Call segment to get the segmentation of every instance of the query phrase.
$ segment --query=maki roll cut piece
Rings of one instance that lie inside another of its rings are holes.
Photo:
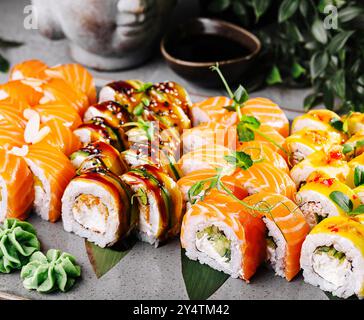
[[[180,239],[182,247],[186,250],[186,255],[192,260],[196,260],[203,264],[207,264],[212,268],[224,272],[234,278],[241,278],[248,282],[255,273],[259,265],[264,261],[265,255],[265,237],[266,229],[263,222],[260,218],[246,212],[245,206],[228,195],[222,193],[215,189],[202,200],[193,205],[184,216]]]
[[[101,168],[92,168],[75,177],[68,185],[62,197],[62,217],[64,229],[68,232],[72,232],[92,242],[101,247],[111,246],[119,241],[125,239],[135,227],[137,220],[137,214],[136,209],[131,200],[132,193],[128,186],[117,176],[105,169]]]
[[[308,156],[304,160],[297,164],[291,169],[290,174],[291,178],[295,183],[298,189],[306,182],[308,178],[313,172],[317,172],[325,175],[330,178],[335,178],[340,181],[345,182],[350,171],[349,166],[345,159],[345,155],[342,153],[341,148],[332,148],[326,152],[324,151],[317,151],[313,153]]]
[[[301,247],[310,229],[302,213],[295,203],[289,199],[281,195],[264,192],[250,196],[244,199],[244,201],[257,209],[247,209],[253,215],[260,216],[265,224],[267,229],[265,238],[266,242],[266,257],[267,261],[274,270],[276,274],[290,281],[295,277],[300,270],[300,257]]]
[[[350,187],[353,188],[358,187],[363,184],[364,184],[364,154],[360,154],[362,155],[356,157],[350,161],[348,163],[349,169],[349,173],[346,180],[346,184]]]
[[[357,112],[353,112],[349,114],[342,117],[342,120],[347,123],[348,131],[350,135],[353,135],[360,131],[364,130],[364,113]]]
[[[73,165],[78,172],[82,172],[91,168],[103,167],[109,170],[116,175],[121,175],[128,171],[128,166],[122,159],[119,152],[115,148],[108,144],[102,141],[100,141],[91,143],[71,154],[70,159]]]
[[[22,220],[26,219],[32,207],[34,200],[34,195],[33,178],[32,174],[23,158],[12,154],[1,148],[0,149],[0,222],[3,222],[7,218],[16,218]]]
[[[353,219],[341,216],[327,218],[314,227],[304,242],[302,248],[300,261],[303,272],[304,281],[312,285],[320,287],[324,291],[330,292],[335,296],[342,298],[348,298],[355,295],[361,300],[364,296],[364,225]]]
[[[129,172],[120,177],[134,192],[132,202],[138,204],[139,212],[139,221],[138,226],[139,236],[141,240],[157,246],[161,243],[179,234],[184,210],[184,206],[182,194],[177,185],[171,178],[158,167],[150,165],[143,165],[130,170]]]
[[[349,160],[359,156],[364,153],[364,129],[356,133],[349,139],[345,142],[344,146],[346,150],[345,154],[346,156]]]
[[[309,177],[306,184],[302,186],[296,196],[296,202],[299,206],[307,221],[311,228],[327,217],[343,215],[348,216],[348,208],[342,206],[340,201],[337,200],[337,195],[341,198],[345,198],[350,200],[354,209],[361,204],[354,191],[345,184],[334,178],[327,178],[315,173]]]
[[[80,126],[78,129],[74,130],[74,133],[84,145],[94,142],[98,141],[102,141],[111,145],[116,148],[120,152],[128,148],[128,144],[123,129],[119,128],[114,128],[109,125],[104,118],[96,117]]]
[[[319,130],[315,129],[309,129],[307,128],[302,130],[298,131],[291,135],[286,139],[286,146],[288,151],[290,155],[290,164],[295,165],[304,159],[309,155],[317,151],[330,149],[329,148],[333,145],[341,143],[341,139],[339,135],[334,135],[328,131]]]

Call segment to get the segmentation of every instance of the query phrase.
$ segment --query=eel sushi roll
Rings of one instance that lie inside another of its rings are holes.
[[[74,133],[84,145],[86,145],[93,142],[100,141],[106,142],[116,148],[120,152],[128,148],[128,144],[127,139],[124,132],[122,128],[114,128],[108,124],[106,120],[100,117],[92,118],[92,120],[84,123],[78,129],[74,130]]]
[[[215,189],[202,200],[193,205],[184,216],[180,239],[182,247],[186,250],[186,254],[189,259],[198,261],[202,264],[207,264],[212,268],[224,272],[234,278],[241,278],[247,281],[254,275],[259,265],[264,261],[265,255],[265,237],[266,229],[262,220],[246,212],[245,208],[242,204],[231,197]]]
[[[124,239],[129,235],[134,228],[137,222],[137,213],[136,208],[131,202],[132,193],[128,186],[117,176],[105,169],[101,168],[92,168],[75,177],[68,185],[62,197],[62,217],[64,229],[68,232],[72,232],[92,242],[101,247],[108,247]]]
[[[329,110],[323,109],[316,110],[311,110],[304,114],[295,118],[292,124],[291,133],[295,133],[304,129],[311,129],[331,132],[341,136],[341,133],[335,129],[331,124],[333,121],[340,120],[340,117],[334,112]]]
[[[106,168],[116,175],[121,175],[129,170],[129,166],[122,159],[117,149],[106,143],[102,141],[91,143],[71,154],[70,159],[73,165],[78,172],[81,172],[89,169],[98,167],[102,167]]]
[[[55,222],[61,217],[61,199],[64,191],[71,180],[75,175],[75,170],[69,159],[60,151],[56,148],[44,142],[41,142],[30,146],[25,156],[25,160],[33,174],[34,180],[34,188],[35,192],[34,209],[37,214],[41,216],[42,219]]]
[[[364,113],[356,112],[352,112],[354,113],[351,113],[342,117],[342,120],[347,122],[348,130],[349,134],[353,135],[360,131],[364,130]]]
[[[33,178],[32,174],[23,158],[12,154],[1,148],[0,153],[0,222],[3,222],[7,218],[16,218],[22,220],[26,219],[32,207],[34,200],[34,195]]]
[[[360,154],[362,155],[356,157],[350,161],[348,163],[349,169],[349,173],[346,180],[346,183],[349,187],[354,188],[359,186],[364,183],[364,154]]]
[[[104,118],[110,126],[115,127],[113,128],[118,128],[122,126],[127,123],[132,121],[131,115],[129,113],[127,109],[118,103],[113,101],[105,101],[100,103],[92,105],[87,109],[84,115],[84,122],[92,121],[93,118]],[[127,127],[124,129],[127,130]]]
[[[338,148],[333,148],[326,152],[324,151],[317,151],[313,153],[308,156],[304,160],[297,164],[291,169],[290,174],[291,178],[295,183],[298,189],[307,181],[308,177],[314,172],[318,172],[326,175],[331,178],[335,178],[340,181],[345,182],[350,171],[349,166],[345,159],[345,155]]]
[[[131,170],[127,173],[121,176],[121,179],[131,188],[134,193],[131,201],[138,204],[139,212],[139,221],[138,226],[139,236],[141,240],[147,242],[156,246],[172,237],[176,236],[180,231],[184,207],[182,194],[175,181],[160,169],[155,166],[149,165],[142,165]]]
[[[276,274],[290,281],[297,275],[300,270],[300,254],[302,244],[310,229],[302,213],[295,203],[289,199],[281,195],[264,192],[250,196],[243,200],[256,209],[248,209],[248,212],[256,216],[261,217],[266,226],[267,230],[265,237],[266,247],[265,245],[267,263],[272,267]]]
[[[345,184],[333,178],[326,178],[314,173],[308,180],[306,184],[302,186],[296,196],[296,202],[299,206],[307,221],[311,228],[327,217],[343,215],[347,217],[348,212],[333,200],[333,195],[338,192],[348,198],[352,203],[354,208],[360,205],[360,201],[354,191]]]
[[[308,156],[316,151],[327,150],[333,145],[341,143],[341,139],[339,135],[332,134],[328,131],[319,130],[315,129],[309,129],[307,128],[296,132],[289,136],[286,140],[286,147],[290,155],[290,162],[293,166],[300,162]]]
[[[303,243],[300,261],[305,282],[318,287],[325,291],[331,292],[335,296],[342,298],[348,298],[356,294],[360,300],[364,297],[364,225],[346,217],[339,216],[327,218],[314,227]]]

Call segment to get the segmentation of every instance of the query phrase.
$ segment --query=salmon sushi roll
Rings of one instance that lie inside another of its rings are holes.
[[[93,168],[75,177],[67,186],[62,197],[62,218],[65,231],[74,233],[101,247],[109,247],[124,240],[135,228],[137,221],[137,214],[136,207],[131,201],[132,193],[130,189],[120,178],[109,171],[101,168]]]
[[[241,151],[249,155],[254,162],[262,162],[269,163],[275,167],[289,174],[289,168],[285,160],[279,153],[272,151],[271,144],[270,142],[259,141],[255,140],[256,141],[240,142],[237,148],[237,151]]]
[[[71,129],[68,127],[61,121],[57,119],[52,119],[54,120],[50,120],[43,125],[43,129],[45,127],[49,128],[49,133],[44,137],[43,141],[57,148],[67,156],[79,149],[81,147],[81,143],[77,136],[73,133]]]
[[[241,278],[248,282],[255,273],[260,264],[264,261],[265,255],[265,237],[266,229],[264,223],[260,218],[247,213],[243,205],[229,196],[216,190],[214,190],[202,200],[194,204],[184,216],[180,239],[182,248],[186,249],[186,254],[189,259],[198,261],[202,264],[206,264],[212,268],[230,275],[232,278]]]
[[[183,195],[185,202],[187,202],[187,206],[189,209],[191,205],[204,198],[208,194],[208,190],[217,174],[216,170],[210,169],[201,170],[195,171],[179,179],[177,183]],[[221,181],[234,195],[236,197],[241,200],[248,196],[248,192],[237,179],[232,176],[223,175]],[[201,189],[198,195],[194,196],[191,196],[190,193],[191,188],[201,181],[206,181],[201,184]],[[224,193],[224,190],[219,190]]]
[[[104,118],[96,117],[90,121],[86,122],[74,131],[74,133],[82,143],[84,145],[86,145],[93,142],[100,141],[106,142],[116,148],[120,152],[129,148],[127,138],[123,129],[121,128],[114,128],[110,126]]]
[[[347,123],[349,135],[353,135],[360,131],[364,130],[364,113],[357,112],[353,112],[348,115],[346,115],[342,117],[342,121],[346,121]]]
[[[66,126],[73,130],[77,128],[82,124],[82,120],[80,116],[76,110],[70,105],[65,102],[59,101],[50,101],[50,102],[42,104],[35,105],[32,109],[39,113],[42,123],[45,123],[51,120],[57,120],[63,122],[65,126]]]
[[[183,175],[186,175],[195,171],[205,169],[214,169],[223,167],[228,165],[224,157],[230,154],[231,150],[225,147],[217,145],[210,146],[206,146],[202,148],[197,149],[193,151],[183,155],[179,160],[177,164]]]
[[[24,119],[23,114],[24,109],[23,111],[20,107],[19,109],[14,103],[0,101],[0,121],[5,120],[5,121],[13,124],[21,128],[25,128],[26,123],[26,119]]]
[[[176,183],[158,167],[150,165],[146,165],[134,168],[127,173],[121,176],[121,179],[132,189],[134,193],[132,202],[138,204],[139,211],[138,234],[141,240],[150,243],[156,247],[161,243],[179,234],[181,226],[184,209],[184,205],[182,195]]]
[[[212,97],[200,102],[194,103],[191,108],[192,123],[193,127],[197,126],[204,123],[214,122],[219,123],[223,125],[230,126],[236,124],[238,120],[236,112],[228,111],[225,107],[233,105],[233,100],[223,96],[215,96],[217,97]]]
[[[287,173],[277,168],[270,164],[262,162],[264,163],[254,163],[251,167],[246,170],[241,169],[237,169],[232,175],[248,190],[249,195],[262,192],[270,192],[280,194],[292,200],[293,200],[295,196],[296,190],[295,184]]]
[[[307,128],[296,132],[289,136],[286,140],[286,146],[288,153],[289,151],[290,162],[293,166],[303,160],[309,155],[316,151],[325,150],[336,144],[341,144],[341,139],[339,135],[334,135],[327,131],[312,129]]]
[[[349,208],[344,207],[339,204],[341,203],[335,200],[334,195],[338,193],[350,201],[353,210],[360,205],[360,201],[353,190],[343,183],[333,178],[326,178],[316,174],[309,177],[307,182],[299,191],[296,196],[296,202],[299,206],[307,221],[311,228],[327,217],[343,215],[347,217]]]
[[[62,79],[68,83],[72,87],[85,94],[88,98],[88,103],[93,104],[97,102],[97,95],[96,88],[93,77],[88,70],[79,64],[62,64],[51,68],[47,68],[44,72],[48,77],[53,78],[57,78]]]
[[[349,173],[346,178],[346,183],[350,188],[354,188],[359,186],[364,183],[364,154],[360,154],[362,155],[356,157],[350,161],[348,163],[349,169]]]
[[[35,212],[43,219],[51,222],[55,222],[61,217],[61,199],[65,189],[75,174],[75,170],[69,159],[60,151],[56,148],[46,143],[43,142],[29,146],[28,152],[25,156],[25,160],[33,174],[35,194],[34,207]]]
[[[104,102],[96,104],[89,106],[85,113],[83,118],[84,122],[88,122],[95,118],[104,118],[107,122],[109,124],[113,127],[117,128],[126,124],[127,123],[132,122],[132,118],[130,114],[126,108],[116,102],[112,101],[104,101]],[[124,127],[126,132],[130,127]]]
[[[9,150],[15,147],[21,148],[25,143],[24,138],[24,128],[20,125],[15,124],[4,119],[0,120],[0,147],[4,148],[5,150]]]
[[[267,228],[266,239],[266,257],[267,261],[272,267],[276,274],[290,281],[297,275],[300,270],[300,257],[301,247],[310,229],[301,211],[293,201],[281,195],[263,192],[247,197],[244,201],[252,206],[256,206],[256,210],[249,210],[250,213],[257,216],[261,216]]]
[[[349,166],[345,159],[345,157],[340,148],[333,148],[326,152],[322,151],[317,151],[306,157],[306,159],[297,164],[291,169],[290,174],[291,178],[295,183],[297,188],[301,188],[301,185],[305,183],[310,175],[314,172],[316,172],[324,174],[330,178],[335,178],[342,182],[345,182],[349,174],[350,170]]]
[[[111,171],[115,175],[119,176],[127,172],[129,168],[127,164],[123,161],[117,149],[106,143],[101,141],[96,141],[98,142],[91,143],[80,149],[71,154],[70,159],[77,172],[82,172],[88,170],[92,168],[102,167]]]
[[[320,287],[324,291],[330,292],[335,296],[342,298],[348,298],[355,295],[361,300],[364,296],[364,225],[351,218],[340,216],[328,218],[316,225],[307,237],[303,244],[300,261],[303,272],[304,281],[312,285]]]
[[[0,147],[0,192],[1,196],[0,205],[0,222],[4,222],[5,218],[14,218],[22,220],[26,219],[32,207],[34,199],[33,176],[26,163],[23,158],[10,153]]]
[[[48,67],[48,65],[43,62],[39,60],[34,59],[32,60],[27,60],[21,63],[15,65],[11,70],[9,74],[9,79],[10,81],[17,80],[21,80],[29,78],[38,79],[44,80],[48,78],[45,72]]]
[[[276,104],[272,101],[268,99],[258,97],[260,98],[252,98],[246,101],[243,106],[241,110],[243,114],[247,115],[251,115],[257,118],[260,122],[273,128],[284,137],[287,137],[289,133],[289,122],[283,110]]]

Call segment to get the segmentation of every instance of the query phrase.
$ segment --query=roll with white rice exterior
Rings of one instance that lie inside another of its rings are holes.
[[[131,203],[131,190],[117,176],[102,168],[95,168],[89,170],[74,178],[67,187],[62,198],[62,217],[64,229],[69,232],[73,232],[79,236],[83,237],[101,247],[111,246],[127,237],[134,228],[137,222],[137,212],[135,207]]]
[[[361,299],[364,297],[364,226],[353,219],[341,216],[327,218],[314,227],[303,243],[300,260],[303,271],[304,281],[315,286],[319,286],[322,290],[331,292],[334,295],[341,298],[347,298],[355,294]]]

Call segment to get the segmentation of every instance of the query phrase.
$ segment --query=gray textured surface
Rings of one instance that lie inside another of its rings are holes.
[[[0,290],[33,299],[183,299],[187,298],[181,271],[179,244],[177,240],[157,250],[146,244],[138,243],[128,255],[113,269],[100,279],[96,279],[86,254],[83,239],[63,231],[62,223],[51,224],[43,221],[36,217],[32,217],[30,221],[37,228],[43,249],[56,248],[69,252],[76,256],[82,268],[83,276],[74,289],[66,294],[41,295],[24,290],[18,273],[0,276]],[[67,45],[65,41],[52,42],[43,38],[34,30],[28,31],[23,28],[23,10],[28,1],[18,0],[0,0],[0,35],[7,38],[25,42],[24,46],[4,52],[13,64],[28,59],[35,58],[44,60],[50,65],[69,62]],[[249,285],[240,280],[230,279],[210,298],[217,299],[326,299],[325,293],[316,288],[305,284],[300,277],[290,283],[274,275],[272,271],[262,268],[252,280]],[[92,72],[97,78],[106,79],[122,79],[137,78],[147,81],[175,80],[185,86],[193,95],[194,100],[198,99],[195,93],[205,95],[222,94],[223,92],[198,88],[180,78],[170,70],[158,55],[147,64],[136,69],[122,72],[110,73],[104,73]],[[261,95],[272,99],[283,106],[294,109],[299,109],[305,92],[298,90],[287,90],[274,88],[254,93],[254,96]],[[191,16],[196,12],[194,3],[198,1],[185,1],[177,8],[175,21],[182,20],[185,15]],[[0,74],[0,82],[6,81],[7,75]],[[290,118],[296,113],[289,113]]]

